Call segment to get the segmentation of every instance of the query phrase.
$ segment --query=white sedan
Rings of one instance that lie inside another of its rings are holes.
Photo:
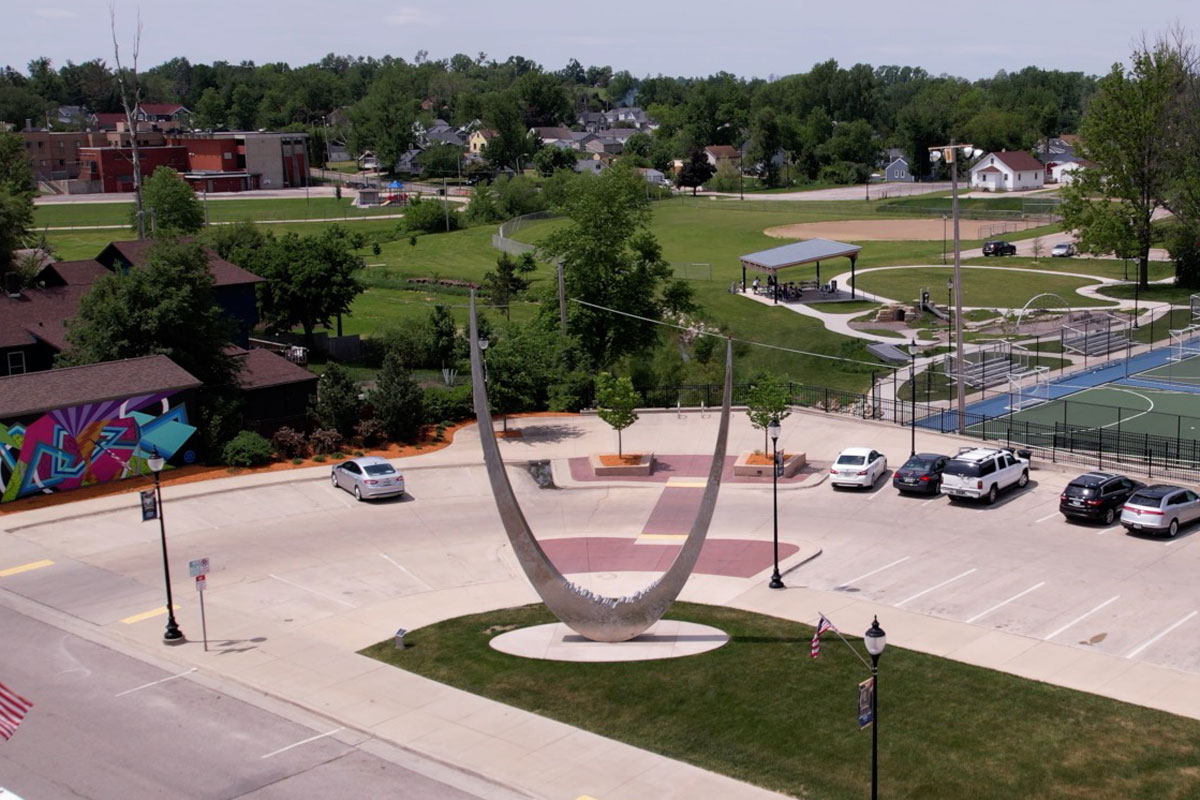
[[[830,483],[834,486],[850,486],[868,488],[873,487],[877,479],[888,471],[886,456],[870,448],[852,447],[843,450],[830,468]]]

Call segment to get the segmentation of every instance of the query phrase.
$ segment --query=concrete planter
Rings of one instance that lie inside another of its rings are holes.
[[[601,455],[595,454],[589,455],[589,462],[595,476],[619,477],[638,476],[649,476],[653,473],[654,458],[653,453],[642,453],[638,462],[634,463],[609,466],[601,463]]]
[[[772,471],[772,464],[754,464],[748,463],[754,453],[748,451],[740,454],[734,465],[733,471],[734,477],[771,477]],[[798,453],[785,453],[782,477],[788,478],[794,476],[806,463],[806,453],[800,452]]]

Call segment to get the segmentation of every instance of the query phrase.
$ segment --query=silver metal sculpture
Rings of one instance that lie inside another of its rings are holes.
[[[689,578],[704,543],[717,500],[724,463],[730,414],[732,378],[732,342],[727,342],[722,414],[706,488],[690,532],[671,567],[657,580],[633,596],[611,597],[597,595],[571,582],[551,562],[533,535],[508,480],[493,428],[483,375],[481,352],[478,343],[474,293],[472,292],[470,310],[470,350],[474,408],[478,421],[485,464],[498,510],[507,535],[517,558],[534,588],[553,614],[573,630],[588,639],[601,642],[627,641],[646,631],[664,615]]]

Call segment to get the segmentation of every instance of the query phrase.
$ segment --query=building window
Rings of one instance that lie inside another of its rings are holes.
[[[26,372],[24,353],[20,351],[8,352],[8,375],[22,374]]]

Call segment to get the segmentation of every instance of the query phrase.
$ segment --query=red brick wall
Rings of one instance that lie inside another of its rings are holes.
[[[132,152],[130,148],[80,148],[81,178],[100,181],[103,193],[133,191],[133,175]],[[149,177],[158,166],[168,166],[180,172],[187,171],[187,147],[145,147],[139,150],[143,180]]]
[[[187,147],[190,171],[238,171],[237,142],[231,138],[211,138],[171,137],[169,141],[173,145]]]

